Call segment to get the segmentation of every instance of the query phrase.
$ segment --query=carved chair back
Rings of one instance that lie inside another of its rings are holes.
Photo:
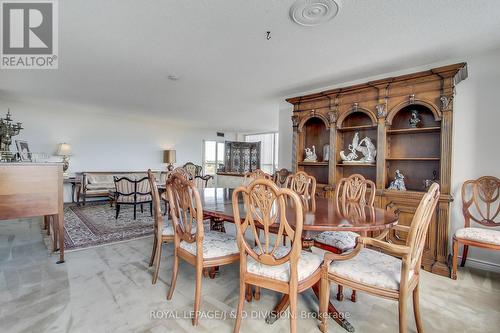
[[[272,180],[272,176],[260,169],[257,169],[252,172],[249,172],[245,173],[244,178],[244,185],[249,185],[253,180],[260,179],[265,179]]]
[[[418,272],[420,268],[422,256],[429,225],[439,200],[440,192],[439,186],[437,183],[433,183],[426,194],[425,193],[420,202],[413,217],[406,243],[407,246],[410,247],[409,265],[409,269]]]
[[[191,176],[191,179],[193,179],[197,176],[201,176],[202,171],[202,167],[191,162],[188,162],[184,164],[182,168],[186,170]]]
[[[337,204],[341,203],[354,202],[363,205],[373,206],[375,198],[376,186],[374,182],[370,180],[366,179],[360,174],[354,174],[346,178],[342,178],[337,185],[336,191],[337,199]]]
[[[119,203],[136,203],[147,202],[151,200],[151,188],[149,184],[148,177],[144,177],[136,180],[125,177],[118,177],[114,176],[115,187],[116,195],[116,201]]]
[[[198,242],[197,255],[202,256],[202,242],[204,234],[203,223],[203,211],[200,196],[197,189],[194,184],[183,175],[179,173],[174,172],[169,177],[166,184],[167,195],[170,207],[170,211],[175,233],[175,242],[176,246],[181,241],[185,241],[189,243]],[[196,234],[193,233],[196,228]]]
[[[154,232],[157,236],[160,240],[163,228],[163,219],[161,209],[161,202],[159,193],[155,176],[149,168],[148,173],[148,179],[149,185],[151,189],[152,202],[153,206],[154,228]]]
[[[286,182],[287,178],[291,173],[288,169],[284,168],[282,168],[274,173],[273,177],[273,181],[280,187],[284,187],[284,186]]]
[[[498,218],[500,211],[500,202],[499,198],[500,190],[500,181],[498,178],[491,176],[484,176],[474,180],[469,180],[463,183],[461,194],[462,196],[462,208],[465,221],[465,227],[470,227],[470,222],[471,220],[484,226],[491,227],[500,226],[500,221]]]
[[[240,248],[242,267],[246,267],[246,258],[247,254],[261,264],[276,266],[290,261],[291,273],[290,277],[297,276],[297,264],[302,248],[301,237],[303,225],[303,213],[300,197],[292,190],[285,188],[279,188],[272,180],[260,178],[255,180],[247,186],[240,186],[234,190],[232,198],[233,211],[237,233],[238,246]],[[291,248],[285,248],[281,246],[281,239],[285,232],[292,242]],[[287,219],[287,206],[295,217],[295,230],[291,227]],[[250,231],[254,238],[254,242],[249,243],[245,237],[246,231]],[[245,212],[245,217],[241,218],[239,200],[241,196]],[[287,200],[293,201],[293,208],[286,204]],[[261,239],[259,231],[263,231],[263,242]]]
[[[316,180],[314,176],[308,175],[305,171],[300,171],[292,175],[288,175],[285,183],[285,187],[290,189],[299,195],[302,201],[303,206],[306,211],[310,210],[314,211],[315,209]]]
[[[180,174],[186,179],[189,180],[193,180],[194,178],[194,176],[183,167],[178,167],[173,170],[169,172],[167,176],[167,180],[169,179],[171,175],[175,173]]]

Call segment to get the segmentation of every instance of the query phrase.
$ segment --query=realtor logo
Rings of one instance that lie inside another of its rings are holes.
[[[24,1],[0,0],[0,17],[1,21],[0,28],[1,43],[0,55],[1,59],[0,64],[1,69],[58,69],[58,25],[57,0],[38,0]]]

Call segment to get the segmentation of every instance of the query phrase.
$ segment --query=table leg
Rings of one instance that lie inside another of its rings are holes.
[[[288,307],[289,305],[289,296],[288,294],[284,294],[279,302],[271,312],[266,318],[265,320],[267,324],[273,324],[276,320],[280,318],[280,317]]]
[[[328,307],[328,314],[342,327],[347,331],[349,332],[353,332],[356,330],[355,329],[333,305],[330,301]],[[319,283],[312,287],[313,291],[318,299],[320,298]]]
[[[210,220],[210,230],[215,231],[221,232],[225,233],[224,220],[215,217],[211,217]],[[213,279],[219,274],[219,266],[216,266],[209,269],[209,276],[212,280]]]
[[[210,230],[215,231],[224,232],[225,234],[224,220],[219,218],[213,217],[211,218],[210,219]]]
[[[280,318],[283,313],[285,312],[289,305],[289,295],[284,294],[279,302],[270,313],[265,320],[267,324],[273,324],[276,320]],[[328,307],[328,313],[332,319],[333,319],[344,329],[349,332],[353,332],[356,330],[333,305],[330,301]],[[312,287],[313,291],[317,298],[319,303],[320,296],[319,287],[319,283]]]
[[[75,203],[74,196],[76,185],[74,182],[72,184],[71,182],[71,186],[72,192],[71,190],[72,203]]]
[[[60,257],[58,262],[57,263],[57,264],[64,263],[64,214],[57,214],[56,216],[57,220],[53,222],[56,222],[58,226],[59,250],[59,253]]]

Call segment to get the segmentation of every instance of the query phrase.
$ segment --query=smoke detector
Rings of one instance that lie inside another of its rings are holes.
[[[167,76],[168,79],[172,81],[177,81],[181,78],[177,75],[175,74],[171,74]]]
[[[336,16],[340,9],[340,0],[297,0],[290,9],[290,18],[296,23],[302,26],[316,26],[330,20]]]

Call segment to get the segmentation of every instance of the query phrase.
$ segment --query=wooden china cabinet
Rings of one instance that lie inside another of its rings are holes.
[[[287,99],[294,107],[292,119],[293,125],[293,156],[292,163],[295,171],[302,170],[316,177],[320,194],[333,197],[336,181],[357,172],[377,184],[376,206],[399,210],[400,224],[408,226],[426,188],[424,182],[437,181],[441,187],[441,197],[430,226],[422,261],[423,269],[449,277],[448,256],[448,244],[450,205],[453,199],[450,193],[452,128],[454,86],[467,77],[467,63],[460,63],[411,74],[388,78],[365,83]],[[360,140],[368,136],[377,149],[376,162],[349,164],[342,161],[339,151],[346,150],[357,132]],[[406,191],[388,190],[389,184],[394,178],[397,169],[405,176]],[[304,162],[304,148],[316,147],[317,162]],[[390,239],[395,243],[403,243],[407,235],[401,232],[393,232]],[[419,120],[417,127],[412,127],[409,121],[415,110]],[[329,159],[325,160],[323,151],[326,144],[330,146]]]

